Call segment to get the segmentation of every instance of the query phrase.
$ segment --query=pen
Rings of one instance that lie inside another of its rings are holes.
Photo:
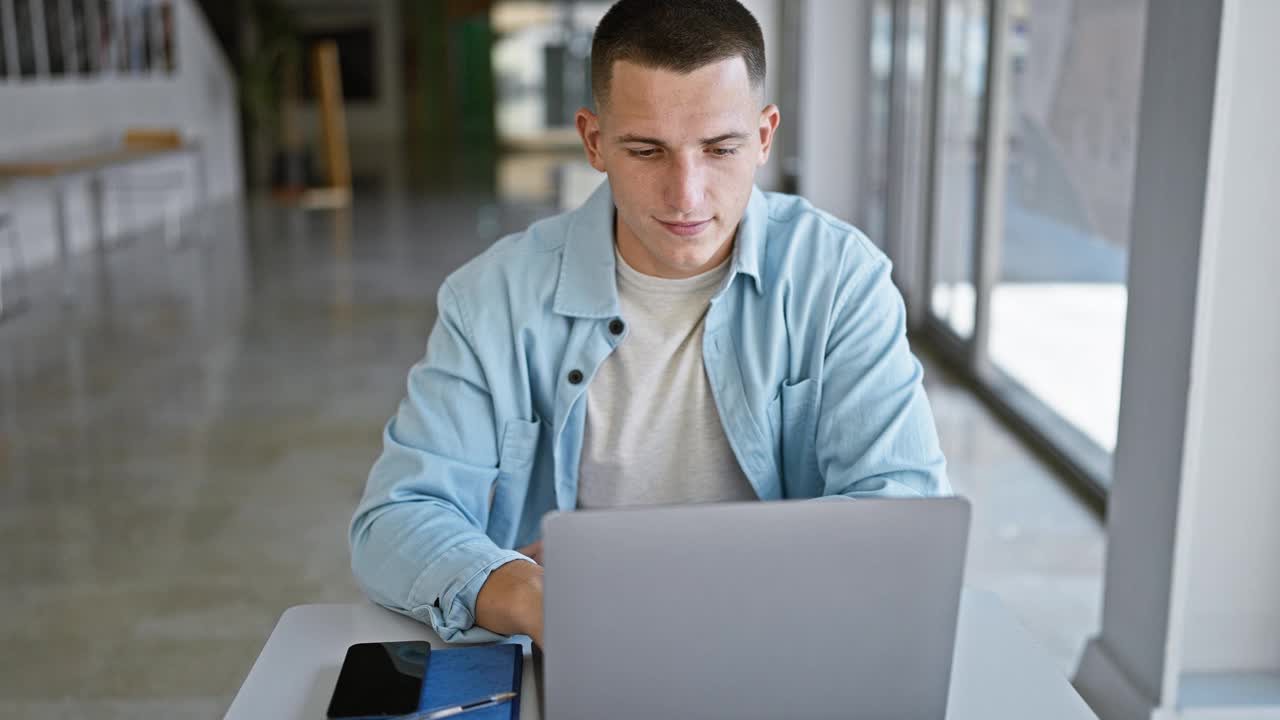
[[[403,716],[397,720],[438,720],[451,717],[474,710],[495,706],[502,703],[514,700],[518,694],[514,692],[506,692],[462,704],[432,709]]]

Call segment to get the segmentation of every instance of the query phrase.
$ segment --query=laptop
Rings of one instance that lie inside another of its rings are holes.
[[[919,499],[878,499],[708,504],[551,513],[544,518],[544,645],[541,660],[543,717],[549,720],[687,718],[790,719],[845,718],[941,718],[945,717],[969,518],[969,504],[959,497]]]

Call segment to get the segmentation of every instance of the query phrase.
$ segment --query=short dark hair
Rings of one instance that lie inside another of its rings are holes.
[[[619,0],[607,11],[595,30],[591,56],[592,93],[598,110],[609,96],[613,62],[625,60],[647,67],[688,73],[710,64],[734,57],[744,58],[752,88],[762,88],[765,75],[765,44],[760,26],[750,12],[736,0]]]

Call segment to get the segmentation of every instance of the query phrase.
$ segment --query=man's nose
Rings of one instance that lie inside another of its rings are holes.
[[[683,156],[677,156],[672,164],[666,191],[666,202],[671,209],[683,215],[695,212],[702,206],[705,188],[704,168],[698,160]]]

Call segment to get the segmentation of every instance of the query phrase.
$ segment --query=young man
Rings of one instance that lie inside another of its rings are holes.
[[[408,374],[408,394],[384,432],[384,447],[350,527],[354,574],[373,600],[430,624],[446,642],[484,641],[524,633],[542,642],[542,568],[538,565],[540,517],[551,509],[758,499],[936,495],[950,492],[919,364],[907,348],[901,298],[891,283],[889,262],[860,232],[795,197],[761,192],[754,187],[755,172],[766,162],[780,117],[776,106],[763,104],[764,46],[758,23],[736,0],[621,0],[600,21],[591,50],[595,113],[580,109],[576,122],[589,162],[609,178],[582,207],[503,239],[445,280],[425,357]]]

